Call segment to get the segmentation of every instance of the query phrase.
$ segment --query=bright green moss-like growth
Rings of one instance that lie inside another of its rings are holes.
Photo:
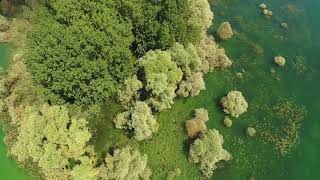
[[[222,144],[223,146],[223,139],[222,135],[216,130],[214,129],[212,130],[208,130],[208,132],[198,139],[191,145],[189,153],[189,158],[190,162],[194,163],[199,164],[200,168],[205,176],[209,178],[213,173],[213,171],[217,168],[216,163],[223,160],[227,161],[231,159],[231,156],[229,152],[224,149],[223,150]]]

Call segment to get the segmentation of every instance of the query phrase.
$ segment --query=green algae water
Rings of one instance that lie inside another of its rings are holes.
[[[9,58],[11,54],[11,50],[10,45],[6,44],[0,44],[0,67],[4,69],[6,69],[8,67],[9,63]]]
[[[106,147],[117,146],[121,147],[127,145],[139,148],[141,152],[148,155],[148,163],[153,171],[152,179],[159,180],[166,179],[168,172],[180,167],[182,174],[175,179],[187,180],[197,179],[201,174],[197,166],[188,162],[187,155],[190,142],[187,138],[184,128],[184,122],[192,117],[192,110],[202,107],[208,110],[210,119],[208,123],[208,128],[217,128],[224,137],[224,148],[230,151],[234,158],[230,161],[225,163],[219,163],[212,179],[223,180],[241,180],[253,177],[259,180],[281,180],[285,179],[294,180],[311,180],[320,179],[320,121],[318,117],[320,110],[320,60],[320,25],[319,16],[320,0],[268,0],[264,1],[273,13],[273,17],[267,18],[262,15],[258,5],[263,1],[253,0],[220,0],[214,8],[215,17],[214,24],[209,33],[215,36],[215,31],[220,23],[224,21],[229,21],[234,29],[234,35],[232,39],[219,43],[225,50],[234,63],[230,69],[209,73],[206,78],[206,91],[202,91],[198,97],[182,99],[178,98],[171,109],[156,116],[160,125],[159,132],[153,139],[141,142],[130,139],[124,131],[113,128],[112,119],[119,110],[114,104],[104,107],[105,111],[101,115],[95,138],[97,142],[96,148],[98,152],[102,152]],[[299,142],[284,156],[278,154],[272,143],[263,141],[258,132],[256,137],[247,137],[243,130],[249,126],[258,127],[267,121],[272,123],[271,131],[278,128],[277,118],[272,112],[273,106],[283,99],[292,101],[299,106],[304,106],[307,113],[303,120],[299,129]],[[238,90],[242,91],[249,104],[248,112],[233,120],[233,126],[229,128],[224,127],[223,122],[224,114],[219,106],[220,99],[231,90]],[[5,145],[1,142],[0,147],[0,179],[21,180],[28,179],[26,173],[19,169],[13,160],[7,157]],[[0,64],[4,67],[8,66],[9,47],[5,45],[0,45]],[[285,67],[276,66],[273,61],[273,56],[282,55],[287,59]],[[279,26],[284,21],[288,24],[288,30]],[[236,73],[242,73],[242,78],[237,78]],[[5,135],[0,132],[0,139]]]

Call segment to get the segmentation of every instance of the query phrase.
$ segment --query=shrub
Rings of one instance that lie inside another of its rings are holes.
[[[223,160],[227,161],[231,159],[231,156],[229,152],[224,149],[223,150],[222,144],[223,146],[223,138],[222,136],[217,130],[213,129],[214,130],[210,130],[200,138],[198,139],[191,145],[189,153],[189,161],[193,163],[199,164],[200,168],[205,176],[209,178],[213,173],[213,171],[217,168],[216,163]]]
[[[240,117],[238,116],[245,112],[246,112],[247,108],[248,108],[248,104],[242,95],[243,94],[239,91],[230,91],[227,95],[221,99],[221,103],[224,109],[223,110],[225,113],[230,114],[234,117]]]
[[[152,114],[150,107],[144,102],[137,101],[133,107],[128,111],[118,114],[114,121],[116,128],[133,130],[135,138],[140,141],[146,139],[150,139],[153,135],[155,133],[158,131],[158,124],[156,120]]]
[[[121,149],[116,149],[111,153],[113,154],[107,154],[105,160],[105,167],[103,167],[104,175],[106,177],[102,177],[102,179],[139,179],[146,180],[150,179],[151,173],[151,171],[147,165],[148,158],[147,155],[141,155],[139,151],[135,150],[130,147],[126,147]]]

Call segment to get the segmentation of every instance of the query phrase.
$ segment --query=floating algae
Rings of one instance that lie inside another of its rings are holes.
[[[292,66],[292,70],[297,74],[300,75],[304,74],[310,70],[307,66],[305,62],[305,60],[306,62],[305,57],[301,56],[295,56],[293,59],[293,61],[291,65]]]
[[[294,150],[299,143],[300,135],[301,123],[305,116],[306,112],[305,107],[295,104],[294,100],[288,99],[290,100],[282,100],[275,104],[269,111],[267,109],[267,115],[257,127],[258,131],[259,131],[259,135],[264,142],[269,143],[273,145],[276,152],[283,156],[287,155]]]

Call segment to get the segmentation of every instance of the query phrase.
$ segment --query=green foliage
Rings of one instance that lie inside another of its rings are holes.
[[[7,75],[1,75],[0,80],[0,112],[8,112],[12,119],[10,123],[16,125],[20,125],[22,122],[21,116],[23,116],[24,112],[24,106],[30,105],[31,103],[36,104],[39,99],[36,97],[36,93],[33,85],[31,79],[30,75],[27,71],[26,67],[22,59],[22,54],[15,54],[12,60],[12,64],[9,71]]]
[[[192,21],[188,21],[192,12],[189,0],[162,0],[158,1],[142,0],[121,0],[118,4],[119,11],[123,17],[125,17],[131,20],[133,27],[133,32],[135,39],[132,46],[133,52],[140,57],[150,50],[160,49],[165,50],[169,48],[175,42],[179,42],[183,44],[193,43],[197,43],[200,37],[201,29],[197,24]]]
[[[71,173],[73,179],[76,180],[94,180],[98,179],[99,170],[96,168],[94,168],[95,164],[95,162],[91,159],[87,157],[82,157],[80,158],[81,164],[76,164],[73,168],[73,169]]]
[[[128,78],[124,81],[124,82],[122,86],[118,91],[118,99],[120,102],[125,108],[129,108],[134,102],[135,101],[139,99],[139,95],[138,90],[140,90],[143,86],[142,82],[138,80],[136,75],[133,76]]]
[[[202,67],[202,71],[206,73],[209,71],[213,71],[214,69],[231,67],[232,63],[232,62],[225,53],[224,49],[223,48],[219,48],[218,44],[216,44],[213,38],[214,37],[204,35],[201,39],[198,46],[197,47],[199,56],[203,59],[204,59]]]
[[[227,95],[221,99],[221,103],[224,109],[222,110],[226,113],[231,115],[232,116],[237,118],[238,117],[242,114],[247,111],[248,105],[248,104],[240,91],[230,91]]]
[[[179,83],[178,88],[176,92],[176,94],[183,97],[194,96],[199,95],[200,91],[205,89],[205,83],[203,79],[203,74],[206,73],[206,68],[207,64],[206,59],[199,55],[198,50],[193,44],[189,44],[185,47],[179,43],[175,43],[170,49],[170,52],[172,56],[172,60],[176,62],[178,66],[182,70],[183,74],[183,78],[181,82]]]
[[[210,4],[209,4],[208,0],[191,0],[190,3],[191,11],[190,23],[197,24],[197,25],[202,28],[200,29],[205,31],[211,26],[213,18],[213,14],[210,8]]]
[[[68,111],[65,107],[43,105],[40,109],[33,107],[27,107],[26,110],[27,111],[24,123],[20,126],[19,135],[11,151],[12,154],[16,157],[19,162],[25,162],[31,160],[38,165],[45,178],[53,179],[63,179],[69,177],[72,166],[70,160],[79,161],[82,163],[77,165],[74,173],[77,173],[78,168],[82,168],[87,165],[83,158],[92,158],[93,150],[87,144],[91,137],[92,136],[87,127],[87,121],[81,117],[81,119],[69,118]],[[95,173],[93,169],[84,168],[93,172],[90,173]]]
[[[199,164],[200,168],[205,176],[209,178],[213,173],[213,171],[217,168],[216,163],[222,160],[223,160],[227,161],[231,159],[231,156],[228,151],[227,151],[222,147],[223,143],[223,138],[222,136],[217,130],[213,129],[214,130],[209,130],[204,136],[199,139],[195,140],[195,142],[191,145],[189,153],[189,160],[193,163]]]
[[[140,141],[146,139],[150,139],[153,135],[155,133],[158,131],[158,124],[156,120],[152,114],[150,107],[144,102],[137,101],[131,109],[122,113],[118,114],[114,121],[116,128],[125,129],[129,129],[134,131],[134,137],[138,140]]]
[[[175,168],[174,170],[169,172],[168,175],[167,180],[173,180],[177,177],[181,175],[181,172],[180,168]]]
[[[138,179],[146,180],[150,179],[151,174],[151,170],[148,168],[147,163],[148,159],[147,155],[141,155],[139,151],[135,150],[128,146],[124,148],[120,149],[115,149],[112,154],[107,154],[106,158],[105,159],[105,168],[103,169],[105,172],[105,179],[117,179],[121,180]]]
[[[187,133],[190,138],[194,138],[205,133],[207,130],[206,124],[205,124],[209,119],[207,110],[203,108],[198,108],[200,109],[195,109],[195,111],[194,118],[187,120],[185,125],[186,127]]]
[[[133,70],[132,56],[129,48],[133,40],[131,22],[121,17],[117,11],[115,1],[59,0],[48,0],[46,4],[47,8],[40,8],[36,11],[33,20],[33,28],[28,37],[28,51],[27,62],[28,68],[33,76],[35,82],[40,86],[44,93],[46,98],[55,103],[73,103],[83,105],[89,105],[94,103],[101,102],[108,98],[115,91],[117,84],[125,79]]]
[[[185,48],[182,44],[176,43],[170,48],[170,54],[172,55],[172,59],[181,69],[184,74],[185,77],[191,76],[191,73],[202,70],[200,69],[202,62],[202,60],[198,54],[196,47],[192,44],[188,44]]]
[[[155,50],[157,51],[149,51],[146,55],[139,59],[139,64],[140,69],[144,74],[144,78],[146,86],[146,90],[150,92],[151,95],[147,101],[152,107],[159,111],[161,111],[165,109],[170,108],[173,103],[173,98],[175,97],[175,93],[176,85],[181,81],[182,77],[182,72],[180,68],[178,68],[176,63],[171,59],[171,54],[166,51]]]

